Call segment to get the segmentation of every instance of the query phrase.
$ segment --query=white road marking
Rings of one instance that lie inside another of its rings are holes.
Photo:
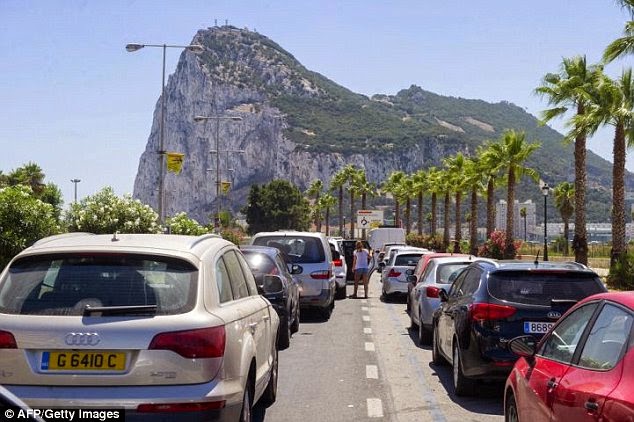
[[[363,330],[364,334],[372,334],[372,328],[368,327],[365,327]]]
[[[365,306],[362,306],[361,309],[363,312],[368,312],[369,310],[369,308]]]
[[[362,299],[361,302],[363,304],[367,304],[368,302],[368,300],[366,299]]]
[[[366,365],[366,378],[371,379],[378,379],[378,367],[375,365]]]
[[[368,322],[370,321],[370,316],[366,315],[363,315],[362,318],[363,321]]]
[[[382,403],[381,399],[375,398],[368,398],[367,401],[367,405],[368,417],[373,418],[379,418],[384,416],[383,413]]]
[[[365,350],[370,352],[374,352],[375,350],[375,344],[371,342],[365,342]]]

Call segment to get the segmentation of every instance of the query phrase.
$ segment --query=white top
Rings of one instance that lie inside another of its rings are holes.
[[[369,254],[369,253],[366,249],[356,250],[355,248],[354,255],[356,257],[354,269],[364,268],[368,268]]]

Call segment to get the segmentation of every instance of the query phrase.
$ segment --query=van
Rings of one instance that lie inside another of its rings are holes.
[[[385,243],[404,244],[406,243],[406,236],[405,229],[401,228],[392,227],[388,228],[387,227],[383,228],[377,228],[369,230],[368,235],[368,241],[372,250],[377,251],[382,248]]]
[[[298,265],[298,272],[294,273],[300,285],[300,308],[316,308],[325,319],[329,318],[334,307],[336,288],[336,280],[332,252],[326,236],[322,233],[294,231],[262,232],[255,234],[251,240],[251,244],[256,245],[274,247],[282,251],[289,263]]]

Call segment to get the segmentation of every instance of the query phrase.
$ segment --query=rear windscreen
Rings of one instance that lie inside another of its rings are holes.
[[[422,254],[402,254],[396,256],[394,266],[416,266]]]
[[[497,299],[513,302],[534,305],[550,306],[552,300],[571,300],[578,301],[588,296],[607,291],[598,277],[592,274],[573,272],[524,272],[501,271],[491,274],[489,279],[488,288],[490,294]]]
[[[258,237],[253,240],[254,245],[274,247],[283,252],[286,257],[288,262],[301,264],[318,263],[325,261],[325,253],[320,238],[308,237],[299,236],[264,236]]]
[[[449,278],[454,272],[462,269],[469,265],[472,262],[463,262],[465,263],[460,263],[440,264],[436,271],[436,284],[449,284],[454,280]]]

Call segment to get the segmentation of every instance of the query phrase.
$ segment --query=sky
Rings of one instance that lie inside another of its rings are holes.
[[[628,16],[613,0],[411,0],[374,1],[370,0],[329,1],[275,0],[106,0],[0,0],[0,168],[5,174],[31,161],[41,166],[46,180],[60,186],[66,205],[74,200],[74,179],[82,180],[77,185],[77,200],[111,185],[117,195],[132,193],[139,160],[148,140],[154,110],[161,92],[162,49],[147,48],[130,54],[123,47],[128,43],[188,45],[198,30],[227,22],[235,27],[252,29],[274,40],[307,67],[360,94],[393,94],[414,84],[437,94],[495,102],[510,101],[537,117],[549,105],[533,93],[546,73],[558,71],[563,57],[585,54],[589,63],[598,62],[606,45],[621,35]],[[611,161],[613,132],[611,128],[601,131],[587,143],[590,150]],[[614,78],[634,60],[634,55],[610,64],[605,71]],[[167,49],[166,74],[173,74],[181,51]],[[550,125],[563,133],[563,119]],[[628,158],[627,168],[634,172],[634,159]]]

